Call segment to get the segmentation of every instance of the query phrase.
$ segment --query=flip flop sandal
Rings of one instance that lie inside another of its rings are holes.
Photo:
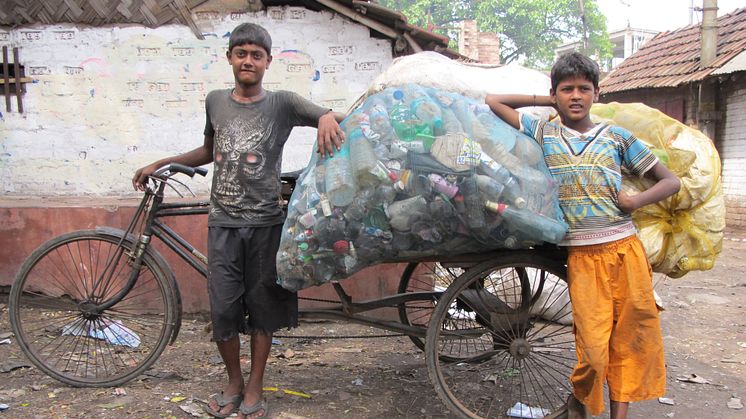
[[[219,418],[227,418],[237,411],[240,405],[242,405],[243,396],[244,395],[240,393],[227,398],[221,393],[212,398],[220,408],[217,411],[210,408],[209,404],[203,404],[202,407],[203,411],[214,417]],[[232,404],[233,408],[230,412],[226,413],[219,412],[226,406]]]
[[[245,416],[253,415],[261,410],[265,411],[259,418],[269,418],[269,408],[266,399],[263,399],[250,406],[246,406],[242,401],[239,407],[238,411]]]

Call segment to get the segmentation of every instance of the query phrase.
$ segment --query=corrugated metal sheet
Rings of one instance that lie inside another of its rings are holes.
[[[649,41],[634,54],[625,60],[608,74],[600,84],[601,94],[644,88],[667,87],[674,87],[702,80],[726,64],[746,49],[746,8],[742,8],[722,17],[718,18],[718,40],[716,60],[709,67],[701,68],[699,64],[700,56],[700,25],[692,25],[673,31],[660,33]]]

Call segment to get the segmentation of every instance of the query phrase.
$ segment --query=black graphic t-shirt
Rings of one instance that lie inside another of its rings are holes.
[[[279,202],[281,190],[280,179],[283,147],[293,127],[298,126],[317,126],[318,119],[329,110],[318,106],[292,92],[285,91],[267,92],[263,99],[252,103],[241,103],[232,98],[231,89],[211,91],[207,96],[205,135],[212,135],[214,139],[214,169],[211,196],[211,207],[207,226],[240,227],[260,227],[283,223],[283,215]]]

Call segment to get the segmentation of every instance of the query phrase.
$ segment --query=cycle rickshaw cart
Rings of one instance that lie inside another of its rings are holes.
[[[523,417],[540,417],[563,407],[570,390],[567,378],[576,362],[569,304],[566,299],[564,255],[555,247],[538,247],[524,250],[508,250],[390,262],[406,262],[396,294],[369,301],[353,301],[340,283],[332,283],[340,300],[326,308],[301,310],[301,318],[340,319],[405,334],[425,353],[429,378],[439,396],[453,413],[462,417],[505,417],[509,408]],[[207,276],[206,258],[161,219],[207,213],[209,202],[163,202],[165,188],[179,181],[170,177],[177,173],[206,175],[205,169],[174,165],[156,172],[127,230],[105,227],[71,232],[49,240],[33,252],[22,265],[10,292],[9,309],[11,324],[22,349],[36,367],[53,378],[73,386],[101,387],[122,385],[147,370],[179,333],[182,311],[178,285],[166,260],[149,244],[155,236],[202,275]],[[386,307],[397,308],[400,321],[388,321],[366,316],[367,311]],[[297,175],[283,176],[285,199],[290,197]]]

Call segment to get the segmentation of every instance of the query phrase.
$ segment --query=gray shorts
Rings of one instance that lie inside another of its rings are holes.
[[[249,334],[256,330],[268,334],[283,328],[298,327],[298,302],[296,293],[286,290],[277,284],[276,259],[283,225],[279,224],[274,226],[262,227],[209,227],[208,238],[208,287],[210,299],[214,341],[223,341],[231,339],[239,333]]]

